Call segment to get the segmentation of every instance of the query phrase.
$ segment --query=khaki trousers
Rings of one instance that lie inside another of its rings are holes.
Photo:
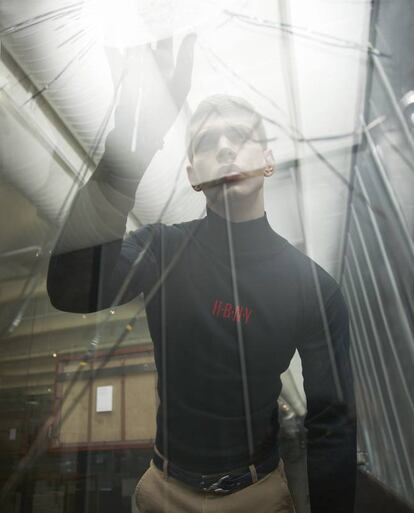
[[[276,469],[258,481],[240,490],[228,495],[218,495],[211,492],[199,491],[169,476],[165,477],[163,472],[158,469],[151,459],[150,466],[140,479],[136,487],[135,496],[137,506],[139,513],[295,513],[293,501],[288,488],[282,461]]]

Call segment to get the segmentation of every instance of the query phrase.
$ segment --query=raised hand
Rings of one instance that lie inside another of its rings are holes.
[[[158,42],[154,53],[154,57],[164,78],[168,84],[172,98],[174,99],[177,109],[181,109],[190,90],[193,64],[194,46],[196,39],[196,34],[189,34],[183,40],[177,55],[176,63],[174,63],[172,43],[172,39],[170,38]]]
[[[189,34],[183,40],[178,51],[176,60],[174,60],[172,38],[159,41],[153,50],[150,45],[129,48],[124,55],[113,49],[106,52],[111,66],[115,89],[119,88],[119,102],[116,109],[114,130],[109,134],[104,159],[106,165],[101,165],[105,170],[106,178],[110,176],[120,178],[139,179],[145,171],[157,151],[162,148],[165,136],[175,121],[191,89],[195,34]]]

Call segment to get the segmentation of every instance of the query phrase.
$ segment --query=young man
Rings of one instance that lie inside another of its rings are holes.
[[[188,175],[193,188],[207,197],[207,215],[200,220],[168,226],[162,224],[146,225],[122,241],[128,212],[132,207],[138,179],[128,172],[118,171],[111,156],[111,142],[92,180],[81,190],[50,264],[47,288],[53,304],[61,310],[89,312],[129,301],[143,291],[158,375],[159,400],[156,440],[151,465],[136,487],[138,509],[147,513],[244,513],[292,513],[294,509],[279,457],[277,399],[281,389],[280,374],[287,368],[296,348],[301,354],[308,411],[305,423],[308,433],[308,474],[312,513],[352,513],[356,467],[355,421],[352,382],[348,353],[348,313],[338,285],[326,272],[271,229],[264,211],[263,182],[274,170],[273,156],[267,148],[263,121],[251,105],[241,98],[217,95],[204,100],[193,115],[189,126]]]

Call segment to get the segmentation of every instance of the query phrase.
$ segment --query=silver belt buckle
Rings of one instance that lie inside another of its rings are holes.
[[[231,476],[227,475],[226,475],[221,477],[216,482],[212,484],[208,487],[203,488],[204,491],[212,492],[220,494],[226,494],[230,492],[232,490],[226,490],[222,488],[220,488],[220,486],[223,480]]]

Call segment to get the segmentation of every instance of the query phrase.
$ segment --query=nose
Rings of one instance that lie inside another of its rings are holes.
[[[230,141],[223,135],[218,142],[216,158],[217,162],[225,164],[233,163],[236,158],[237,154],[232,147]]]

